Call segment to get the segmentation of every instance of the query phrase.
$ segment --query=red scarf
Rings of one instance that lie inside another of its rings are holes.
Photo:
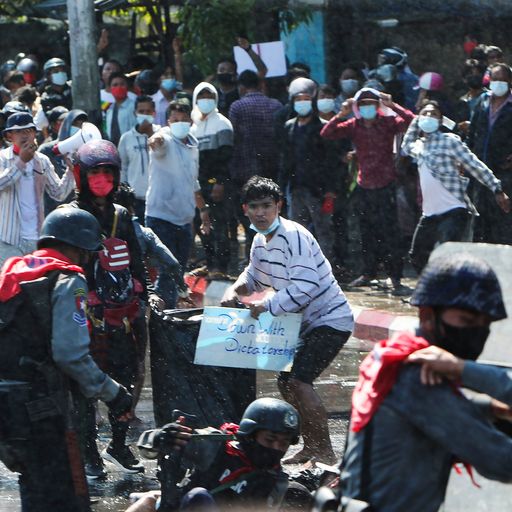
[[[61,253],[53,249],[40,249],[30,254],[20,257],[13,257],[8,259],[3,266],[0,275],[0,302],[5,302],[14,297],[21,291],[21,283],[34,280],[44,276],[54,270],[65,270],[78,273],[83,273],[83,269],[79,266],[74,264],[65,256]]]
[[[391,339],[381,341],[376,344],[373,350],[365,359],[360,367],[359,379],[354,391],[352,398],[351,429],[356,433],[366,426],[395,383],[401,364],[411,353],[429,346],[428,341],[421,337],[415,336],[410,333],[403,333]]]

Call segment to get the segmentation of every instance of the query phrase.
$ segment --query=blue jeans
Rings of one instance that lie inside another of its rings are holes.
[[[183,270],[185,270],[193,240],[192,229],[192,224],[187,224],[183,226],[176,225],[170,222],[160,219],[148,216],[146,219],[146,226],[152,229],[160,239],[174,255],[180,264]]]

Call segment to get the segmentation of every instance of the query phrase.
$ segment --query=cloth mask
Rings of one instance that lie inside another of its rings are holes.
[[[256,232],[263,235],[267,235],[271,233],[279,227],[280,223],[279,216],[276,216],[276,218],[270,226],[265,230],[260,230],[255,226],[251,223],[250,228],[251,229]]]
[[[170,124],[170,130],[172,135],[176,138],[180,140],[183,140],[188,135],[190,130],[190,126],[191,126],[189,122],[174,122]]]
[[[151,124],[154,122],[154,116],[152,115],[136,114],[137,122],[139,124],[141,124],[145,122],[146,121]]]
[[[166,78],[168,79],[163,79],[161,82],[161,87],[167,91],[170,92],[176,89],[177,89],[177,85],[178,83],[176,79],[174,78]]]
[[[69,135],[70,137],[77,133],[79,130],[80,132],[80,128],[79,128],[75,126],[71,126],[70,129],[70,135]]]
[[[489,88],[494,96],[501,97],[508,93],[509,89],[509,83],[504,81],[495,81],[491,80],[489,86]]]
[[[359,88],[359,83],[357,79],[346,79],[344,80],[340,80],[340,87],[344,95],[348,96],[352,96]]]
[[[97,197],[105,197],[113,190],[114,184],[114,179],[113,175],[101,173],[102,174],[97,174],[88,176],[87,179],[89,188],[93,195]]]
[[[239,443],[247,456],[254,466],[259,469],[271,469],[279,465],[282,458],[286,453],[282,451],[265,447],[253,439],[245,439]]]
[[[312,101],[310,100],[304,100],[300,101],[295,101],[294,104],[294,109],[300,117],[304,117],[309,115],[312,111]]]
[[[23,73],[24,80],[26,84],[33,85],[36,81],[36,75],[32,73]]]
[[[128,92],[128,88],[125,86],[113,86],[115,87],[111,87],[111,92],[116,101],[121,101],[127,98]]]
[[[324,98],[318,100],[317,103],[318,110],[323,113],[326,113],[333,112],[335,108],[335,100],[331,98]]]
[[[218,73],[217,75],[217,79],[221,84],[225,85],[229,85],[235,82],[235,75],[231,73]]]
[[[420,115],[418,119],[418,125],[421,130],[426,133],[432,133],[438,130],[440,123],[438,119],[433,117],[429,116]]]
[[[59,72],[53,73],[51,76],[51,80],[54,85],[61,86],[67,83],[68,77],[67,73],[63,71]]]
[[[216,103],[215,99],[207,98],[197,99],[197,106],[201,113],[205,115],[206,115],[212,112],[216,107]]]
[[[376,105],[363,105],[358,107],[362,118],[367,120],[371,120],[376,118],[377,114],[377,109]]]
[[[489,326],[460,327],[456,327],[448,324],[443,321],[438,312],[436,326],[436,340],[440,346],[458,357],[474,361],[480,356],[490,332]],[[441,326],[444,333],[441,335]]]

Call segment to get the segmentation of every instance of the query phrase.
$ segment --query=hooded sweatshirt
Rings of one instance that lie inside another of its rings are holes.
[[[202,82],[194,89],[193,96],[192,125],[190,133],[198,140],[200,156],[199,163],[199,180],[202,188],[209,184],[223,184],[229,176],[229,167],[233,149],[233,129],[231,123],[224,115],[220,114],[217,108],[218,100],[218,94],[216,88],[208,82]],[[216,108],[204,117],[197,106],[197,96],[204,88],[215,95]]]

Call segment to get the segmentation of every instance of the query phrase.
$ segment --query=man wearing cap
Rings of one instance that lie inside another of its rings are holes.
[[[470,478],[472,467],[487,478],[504,482],[512,482],[512,440],[490,423],[496,412],[511,412],[507,406],[481,397],[474,401],[467,398],[460,392],[459,385],[489,395],[512,405],[510,372],[475,362],[484,348],[491,323],[507,317],[499,283],[495,273],[485,261],[466,254],[450,254],[431,260],[423,271],[410,303],[419,307],[419,329],[416,334],[405,332],[391,339],[379,342],[361,365],[359,377],[352,399],[352,409],[347,448],[341,466],[341,489],[343,497],[368,501],[374,510],[392,512],[437,512],[443,502],[452,466],[457,462],[464,463]],[[457,383],[430,375],[418,366],[404,363],[438,357],[443,348],[458,358],[466,360],[464,364],[459,361],[450,378],[461,377]],[[426,349],[421,358],[413,354],[420,349]],[[436,384],[427,387],[427,381]]]
[[[354,143],[358,164],[357,189],[363,259],[363,274],[349,284],[352,286],[367,286],[377,276],[377,264],[382,261],[391,280],[394,294],[403,294],[405,289],[401,285],[403,263],[400,240],[401,236],[398,224],[395,193],[396,173],[393,149],[395,136],[404,132],[414,117],[412,112],[393,102],[391,96],[371,88],[362,88],[355,96],[344,103],[340,112],[327,123],[320,134],[327,139],[349,139]],[[347,116],[353,112],[355,117],[346,120]]]
[[[63,200],[72,191],[74,184],[73,172],[68,168],[63,176],[59,178],[48,158],[37,151],[37,145],[35,141],[36,129],[32,116],[26,113],[18,113],[10,116],[7,121],[3,136],[13,145],[0,151],[0,264],[9,257],[26,254],[35,249],[36,243],[44,217],[44,192],[57,201]]]

